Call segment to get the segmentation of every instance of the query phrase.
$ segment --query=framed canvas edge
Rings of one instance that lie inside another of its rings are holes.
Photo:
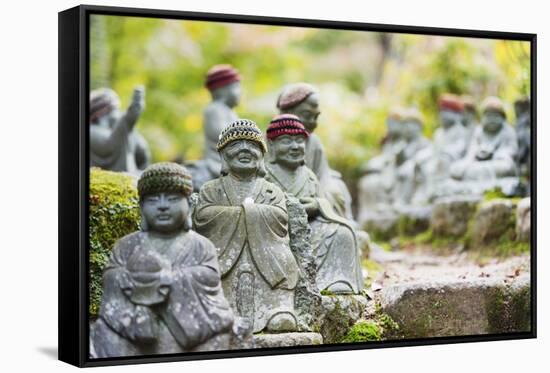
[[[58,252],[58,326],[59,360],[81,367],[87,367],[243,357],[383,348],[527,339],[537,338],[536,283],[537,248],[536,243],[536,163],[536,122],[536,46],[537,34],[527,33],[368,23],[198,12],[89,5],[81,5],[58,13],[58,82],[59,86],[58,101],[59,116],[58,127],[58,183],[58,231],[59,235]],[[89,82],[89,18],[91,14],[145,17],[218,22],[260,24],[284,26],[307,27],[463,37],[516,40],[530,42],[531,56],[532,163],[531,168],[532,181],[531,246],[531,332],[526,332],[398,340],[362,343],[218,351],[195,353],[98,359],[89,359],[88,310],[89,301],[88,286],[88,215],[89,167],[87,122]],[[66,34],[68,28],[78,33]]]

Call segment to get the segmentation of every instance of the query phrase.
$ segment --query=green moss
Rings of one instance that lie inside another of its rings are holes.
[[[139,229],[139,223],[140,217],[137,191],[130,176],[124,174],[92,168],[90,172],[89,219],[89,230],[90,250],[89,254],[90,276],[90,302],[89,313],[91,318],[97,317],[102,293],[102,272],[109,259],[111,249],[116,241],[120,238]]]
[[[496,289],[491,299],[486,306],[489,324],[487,329],[491,333],[515,332],[530,331],[531,327],[531,294],[529,285],[514,291],[507,288],[502,288]]]
[[[382,330],[380,326],[374,321],[370,320],[361,320],[356,323],[353,326],[342,340],[342,343],[367,342],[374,341],[380,341],[382,338]]]

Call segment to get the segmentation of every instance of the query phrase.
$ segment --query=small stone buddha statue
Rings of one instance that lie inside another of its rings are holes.
[[[531,114],[530,101],[529,97],[521,97],[514,102],[514,107],[516,118],[516,125],[515,127],[518,139],[518,155],[517,159],[521,175],[530,178],[531,158]]]
[[[316,176],[305,164],[305,156],[306,140],[309,135],[300,119],[296,116],[291,114],[282,114],[273,119],[267,129],[266,136],[268,140],[268,161],[266,165],[267,172],[266,179],[277,185],[286,193],[299,199],[308,215],[308,219],[311,230],[311,241],[317,269],[316,283],[320,291],[326,290],[336,294],[345,294],[358,293],[362,288],[363,282],[356,236],[352,223],[335,213],[331,205],[320,193],[320,185]]]
[[[100,358],[231,349],[237,336],[251,332],[250,327],[246,328],[246,322],[235,317],[222,291],[220,273],[215,247],[209,240],[190,229],[188,197],[192,191],[191,176],[185,168],[173,163],[159,163],[149,166],[142,174],[138,181],[141,216],[141,231],[129,234],[116,242],[103,274],[103,292],[99,317],[90,327],[91,357]]]
[[[479,121],[478,112],[475,101],[472,96],[466,95],[460,96],[464,106],[463,124],[466,131],[466,149],[468,149],[474,131],[477,126]]]
[[[335,211],[341,216],[353,222],[351,207],[351,196],[339,173],[329,167],[324,148],[319,138],[314,132],[317,125],[317,120],[320,114],[319,103],[319,91],[313,86],[306,83],[294,83],[284,87],[278,98],[277,107],[281,114],[293,114],[299,117],[310,135],[307,140],[306,145],[306,149],[305,160],[307,167],[313,171],[323,186],[323,193],[333,206]]]
[[[471,194],[481,194],[486,190],[499,186],[505,194],[515,188],[518,180],[517,176],[518,172],[515,160],[517,155],[518,147],[517,137],[515,131],[506,121],[506,116],[503,102],[498,97],[487,97],[482,104],[482,114],[481,125],[475,129],[469,149],[465,157],[451,166],[451,176],[455,179],[466,183]]]
[[[294,307],[295,289],[301,272],[289,245],[288,220],[285,195],[280,188],[264,179],[265,171],[263,160],[267,148],[261,131],[254,122],[246,119],[238,119],[224,128],[217,143],[217,149],[221,155],[222,164],[220,177],[204,184],[200,190],[193,217],[193,223],[196,231],[209,238],[218,249],[218,259],[220,263],[224,293],[237,314],[251,321],[254,333],[263,331],[269,333],[296,331],[297,319]]]
[[[216,145],[220,134],[227,124],[232,122],[238,118],[233,109],[237,106],[240,100],[241,92],[240,75],[238,71],[230,65],[223,64],[214,66],[208,71],[205,84],[211,95],[212,100],[204,110],[203,115],[204,150],[203,159],[190,166],[194,182],[194,190],[198,192],[200,188],[205,182],[216,178],[220,176],[221,166],[220,156],[216,149]]]
[[[137,175],[150,163],[151,158],[148,144],[135,128],[137,122],[144,108],[144,87],[136,87],[129,107],[126,112],[120,112],[120,100],[116,92],[107,88],[103,88],[92,91],[90,95],[90,166],[102,168],[108,170],[126,172]]]

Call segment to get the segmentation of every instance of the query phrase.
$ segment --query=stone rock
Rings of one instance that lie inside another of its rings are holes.
[[[519,202],[516,213],[516,231],[517,239],[521,241],[530,241],[531,233],[531,202],[530,198],[524,198]]]
[[[501,279],[488,278],[450,282],[417,283],[397,284],[383,289],[380,293],[380,300],[383,311],[396,321],[399,326],[398,334],[392,338],[422,338],[516,332],[523,332],[530,331],[531,323],[530,275],[522,275],[514,280],[513,284],[508,284]]]
[[[361,258],[365,259],[369,258],[371,247],[373,244],[368,233],[365,231],[361,230],[357,230],[356,233],[356,237],[359,249],[361,253]]]
[[[432,206],[411,206],[406,208],[402,208],[399,215],[398,228],[400,235],[409,236],[413,236],[428,230],[430,228],[430,224],[432,213]]]
[[[373,215],[365,216],[360,224],[363,229],[368,232],[374,240],[387,241],[394,237],[398,235],[398,215],[392,211],[384,214],[378,215]]]
[[[324,343],[339,343],[351,328],[365,313],[368,302],[366,297],[361,295],[330,295],[328,296],[322,296],[322,313],[320,327],[320,332],[323,337]]]
[[[481,204],[476,214],[471,236],[472,242],[472,247],[476,247],[480,245],[486,245],[495,242],[504,238],[515,239],[515,216],[514,205],[512,201],[505,199],[494,199]]]
[[[434,205],[431,218],[431,226],[434,237],[462,237],[468,231],[468,222],[475,213],[478,204],[480,200],[478,197],[455,196],[438,199]]]
[[[323,338],[321,334],[312,332],[293,332],[291,333],[263,334],[255,334],[253,337],[253,342],[256,348],[265,348],[286,347],[316,345],[323,344]]]

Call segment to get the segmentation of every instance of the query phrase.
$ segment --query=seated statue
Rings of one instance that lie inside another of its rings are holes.
[[[306,140],[309,135],[300,119],[296,116],[291,114],[283,114],[274,118],[267,129],[268,149],[268,156],[266,180],[275,183],[285,192],[299,199],[307,213],[309,224],[311,228],[311,241],[317,270],[316,281],[319,290],[327,290],[336,294],[346,294],[357,293],[362,289],[363,283],[360,261],[360,255],[357,244],[355,231],[351,223],[335,213],[329,202],[320,196],[320,185],[316,176],[305,164],[305,156]]]
[[[192,191],[191,177],[185,168],[173,163],[157,163],[147,168],[138,180],[138,188],[142,218],[140,231],[127,235],[117,241],[104,271],[102,300],[98,319],[90,327],[91,357],[96,358],[175,353],[195,351],[220,350],[231,348],[236,336],[251,332],[245,321],[236,318],[223,294],[215,247],[208,239],[190,230],[188,197]]]
[[[204,151],[203,159],[189,164],[188,167],[193,175],[194,190],[198,192],[204,183],[220,176],[221,166],[220,156],[216,149],[216,145],[220,134],[227,124],[232,122],[237,119],[237,115],[232,109],[238,105],[240,99],[241,91],[240,81],[241,77],[236,69],[229,65],[215,65],[208,71],[206,79],[206,86],[210,92],[213,101],[206,107],[203,113]]]
[[[289,246],[288,219],[285,196],[280,188],[264,179],[265,173],[263,158],[267,149],[262,133],[254,122],[244,119],[240,119],[231,123],[222,132],[216,145],[222,160],[221,176],[204,184],[201,188],[193,216],[193,221],[196,231],[209,238],[218,249],[218,259],[220,263],[224,293],[237,314],[251,321],[255,332],[282,332],[295,331],[297,327],[297,320],[294,308],[295,288],[300,275],[300,270]]]
[[[125,113],[120,112],[120,100],[117,94],[112,89],[103,88],[92,91],[90,95],[90,167],[98,167],[107,170],[125,172],[136,175],[148,166],[151,158],[147,142],[134,127],[144,107],[144,91],[142,87],[137,87],[134,91],[130,105]]]
[[[423,121],[420,112],[415,108],[404,110],[402,120],[404,145],[396,155],[396,180],[393,192],[393,197],[394,205],[398,211],[403,206],[415,205],[425,200],[427,191],[425,187],[426,183],[424,179],[425,172],[421,169],[433,156],[433,147],[430,141],[422,135]]]
[[[382,142],[381,154],[370,159],[366,165],[365,174],[360,180],[358,185],[359,215],[359,221],[364,222],[391,212],[392,198],[392,190],[395,183],[396,171],[395,164],[396,156],[404,146],[402,130],[402,115],[401,110],[395,109],[390,112],[386,120],[387,133]]]
[[[517,188],[518,174],[516,159],[518,148],[517,138],[514,130],[506,121],[506,116],[502,101],[496,97],[487,97],[482,104],[482,116],[481,125],[475,129],[469,149],[464,159],[456,162],[451,166],[451,177],[463,183],[467,194],[481,194],[485,191],[499,186],[505,194],[512,193]]]
[[[353,221],[351,206],[351,196],[339,173],[329,167],[323,146],[318,136],[313,133],[317,125],[317,119],[320,113],[319,106],[319,94],[316,88],[309,84],[305,83],[295,83],[284,87],[278,98],[277,107],[281,114],[294,114],[300,118],[310,135],[307,140],[306,147],[305,161],[308,168],[314,172],[323,187],[323,194],[330,202],[337,213],[348,220]]]
[[[473,98],[468,95],[460,96],[464,106],[463,123],[466,132],[466,149],[468,149],[473,133],[475,129],[478,125],[478,114],[476,104]]]
[[[530,103],[529,97],[522,97],[515,101],[514,106],[516,118],[516,131],[518,139],[518,155],[517,159],[521,175],[530,178],[531,158],[531,126]]]

